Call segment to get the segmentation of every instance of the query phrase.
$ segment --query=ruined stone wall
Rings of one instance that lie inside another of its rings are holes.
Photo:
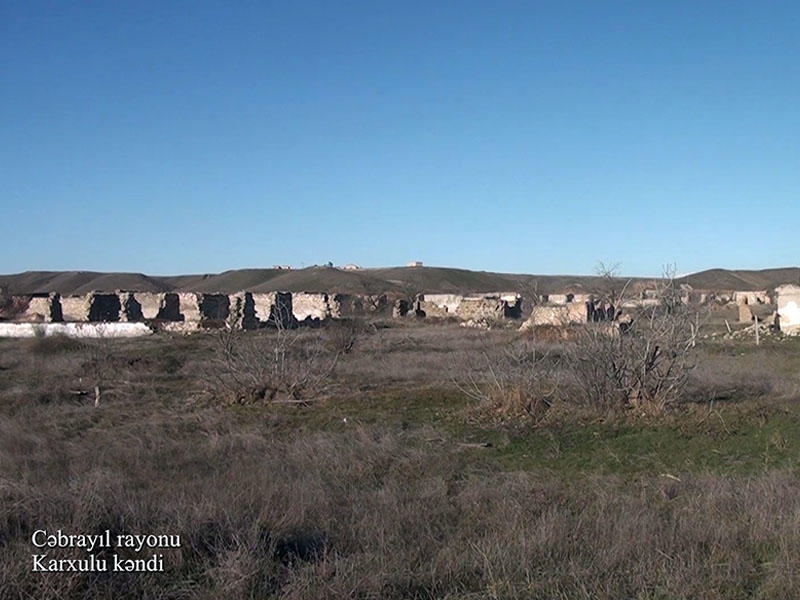
[[[543,296],[544,302],[555,305],[563,305],[567,303],[567,294],[548,294]]]
[[[194,293],[179,293],[175,295],[178,303],[179,313],[182,318],[178,320],[188,323],[199,323],[201,320],[201,312],[199,302],[198,295]]]
[[[245,306],[247,303],[247,292],[240,292],[229,296],[229,311],[228,322],[232,327],[244,329],[245,311]],[[251,317],[253,316],[252,305],[252,295],[250,295],[249,304],[250,308],[249,312]]]
[[[358,304],[354,306],[354,310],[358,310],[360,312],[354,314],[364,314],[368,315],[373,314],[386,314],[390,312],[392,307],[392,303],[386,294],[377,294],[375,295],[369,295],[357,296]]]
[[[751,309],[750,305],[745,302],[739,302],[738,305],[738,323],[750,323],[753,319],[753,312]]]
[[[583,304],[591,298],[591,294],[579,293],[568,293],[564,294],[550,294],[546,295],[546,303],[553,305],[578,304]]]
[[[522,315],[524,300],[520,294],[505,294],[500,296],[500,299],[503,303],[503,317],[509,319],[520,319]]]
[[[340,318],[352,316],[357,313],[356,310],[357,303],[359,305],[358,297],[346,294],[333,294],[328,296],[328,311],[331,318]]]
[[[450,316],[456,316],[455,313],[461,301],[462,296],[447,294],[419,294],[415,300],[416,310],[421,311],[426,317],[433,318],[444,318]]]
[[[396,303],[385,294],[372,295],[275,292],[255,294],[243,291],[235,294],[182,293],[159,293],[123,291],[116,293],[93,293],[82,296],[60,297],[56,294],[37,297],[20,297],[20,306],[25,309],[19,320],[37,322],[64,320],[70,322],[116,322],[145,323],[167,330],[184,331],[226,325],[251,329],[268,326],[293,327],[302,322],[313,323],[332,318],[346,318],[378,314],[389,314],[395,304],[395,314],[405,314],[409,311],[416,316],[454,317],[464,321],[501,318],[519,318],[522,300],[517,294],[492,294],[466,297],[453,294],[434,294]]]
[[[59,322],[63,320],[63,316],[61,306],[60,295],[56,293],[52,293],[47,295],[37,295],[26,297],[17,296],[13,298],[16,306],[14,312],[14,319],[18,321],[27,322]]]
[[[753,306],[757,307],[764,304],[763,297],[760,299],[756,296],[749,293],[734,293],[734,297],[736,301],[738,312],[738,323],[749,323],[754,320],[754,315]]]
[[[424,312],[426,317],[453,317],[466,321],[490,320],[506,318],[515,319],[521,317],[523,299],[518,293],[497,293],[466,296],[451,294],[427,294],[418,296],[418,309]]]
[[[778,321],[781,332],[790,335],[800,335],[800,286],[790,284],[780,286],[775,290],[777,306]]]
[[[119,322],[122,311],[122,307],[119,295],[114,293],[95,293],[89,295],[89,316],[88,318],[90,322]]]
[[[230,315],[231,297],[225,294],[211,294],[207,293],[198,295],[198,306],[200,314],[200,321],[203,323],[220,323],[226,321]]]
[[[268,326],[285,328],[292,327],[296,324],[293,312],[293,301],[292,294],[285,292],[253,293],[244,292],[241,295],[241,324],[244,329],[255,329]]]
[[[732,295],[732,300],[738,304],[745,303],[751,306],[758,304],[767,304],[771,303],[770,294],[765,290],[761,291],[734,291]]]
[[[133,292],[121,292],[120,295],[121,310],[120,317],[120,321],[127,322],[140,322],[144,320],[140,303],[136,298]]]
[[[534,307],[529,318],[520,329],[525,330],[539,325],[562,326],[586,323],[588,320],[588,312],[585,304],[569,303],[562,305],[542,305]]]
[[[276,302],[276,294],[272,293],[259,293],[255,294],[250,294],[253,302],[253,318],[258,325],[261,326],[265,325],[269,320]]]
[[[332,316],[328,304],[328,295],[320,293],[309,293],[301,292],[292,294],[292,312],[295,318],[298,322],[302,322],[308,319],[322,321]]]
[[[403,298],[395,300],[392,310],[392,314],[393,318],[402,318],[407,316],[412,310],[413,302]]]
[[[284,328],[293,327],[296,323],[293,313],[293,297],[291,293],[285,292],[274,292],[272,295],[272,306],[271,306],[267,325]]]
[[[156,319],[164,321],[187,321],[186,316],[182,312],[181,299],[180,295],[176,293],[165,293],[161,299],[160,305],[156,315]],[[188,305],[191,305],[191,298],[187,298]],[[187,319],[190,321],[193,319]]]
[[[165,301],[165,293],[134,292],[131,296],[129,303],[135,303],[139,305],[139,312],[143,320],[153,320],[159,318],[159,313],[164,305]],[[129,320],[134,320],[129,316]],[[175,315],[179,314],[178,310]],[[177,297],[174,299],[177,301]]]
[[[328,295],[328,308],[330,317],[335,319],[349,317],[374,315],[388,313],[391,309],[391,305],[386,294],[372,295],[366,295],[344,294],[337,293]]]
[[[121,292],[120,299],[122,309],[121,320],[129,322],[166,321],[182,321],[179,296],[175,293]]]
[[[24,321],[38,322],[53,321],[50,317],[51,311],[51,302],[49,297],[33,297],[29,300],[26,309],[18,315]]]
[[[496,320],[504,317],[505,302],[497,298],[488,297],[482,298],[467,297],[462,299],[456,310],[456,316],[463,320],[471,320],[475,321],[482,320]]]
[[[92,293],[82,296],[62,296],[61,301],[62,317],[65,322],[85,322],[89,321],[89,315],[92,297]]]

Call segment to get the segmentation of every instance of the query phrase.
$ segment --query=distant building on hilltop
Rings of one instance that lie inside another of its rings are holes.
[[[408,262],[406,266],[409,267],[421,267],[423,266],[423,262],[421,261],[410,261],[412,262]]]

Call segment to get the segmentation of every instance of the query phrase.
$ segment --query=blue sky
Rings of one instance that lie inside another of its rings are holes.
[[[765,268],[800,264],[800,5],[795,2],[203,2],[48,2],[6,0],[0,4],[0,196],[2,202],[0,271],[81,269],[171,274],[290,264],[355,263],[382,267],[419,259],[430,265],[529,273],[591,273],[599,261],[619,264],[626,275],[658,275],[668,262],[684,273],[709,268]]]

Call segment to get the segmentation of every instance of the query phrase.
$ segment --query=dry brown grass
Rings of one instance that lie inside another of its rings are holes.
[[[642,598],[792,598],[800,583],[800,494],[791,429],[771,431],[770,410],[763,412],[772,450],[789,456],[782,464],[745,472],[732,460],[712,469],[648,470],[615,474],[580,463],[590,459],[591,445],[567,472],[527,467],[513,447],[481,449],[461,443],[472,435],[462,421],[466,404],[481,423],[480,436],[506,427],[471,410],[481,403],[464,398],[451,407],[438,390],[443,385],[455,397],[454,377],[490,375],[484,360],[519,342],[513,333],[473,331],[446,326],[381,329],[364,336],[342,360],[334,381],[337,392],[311,407],[276,405],[233,407],[201,396],[203,376],[213,358],[213,337],[75,343],[67,341],[0,342],[0,598]],[[110,574],[31,573],[31,536],[36,528],[72,532],[180,533],[183,547],[165,552],[166,573]],[[742,374],[739,399],[757,389],[760,403],[790,401],[797,387],[797,361],[791,347],[704,350],[695,381],[698,390],[716,389],[744,367],[764,369],[769,384],[747,388]],[[693,443],[681,427],[746,440],[746,410],[741,420],[694,422],[708,402],[702,394],[695,415],[674,410],[675,444]],[[97,371],[106,390],[100,406],[69,391]],[[563,455],[580,426],[562,422],[544,432]],[[414,389],[427,389],[435,408],[427,409]],[[503,433],[524,444],[533,434]]]

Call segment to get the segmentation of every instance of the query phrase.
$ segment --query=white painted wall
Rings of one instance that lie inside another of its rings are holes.
[[[78,338],[119,338],[138,337],[152,334],[151,330],[143,323],[135,323],[116,322],[112,323],[0,323],[0,337],[24,338],[62,336]]]

